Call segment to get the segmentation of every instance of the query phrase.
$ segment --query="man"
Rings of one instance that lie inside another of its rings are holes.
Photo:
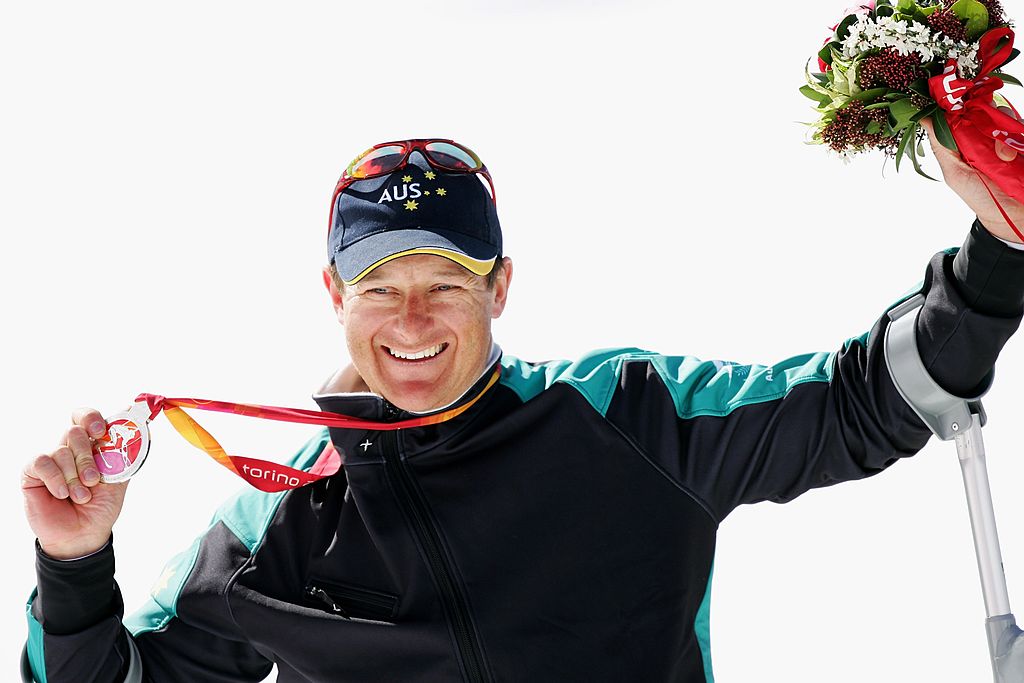
[[[29,521],[38,538],[38,589],[30,603],[28,661],[37,679],[51,681],[260,681],[276,663],[282,681],[710,681],[708,600],[717,525],[737,505],[764,500],[787,501],[809,489],[868,476],[919,450],[931,434],[893,387],[881,348],[886,315],[865,335],[847,340],[837,352],[801,355],[770,367],[744,366],[630,349],[597,351],[576,362],[527,363],[503,354],[491,339],[490,321],[502,314],[511,282],[512,262],[504,257],[490,176],[474,154],[450,141],[413,140],[376,146],[351,164],[332,198],[326,286],[345,335],[353,366],[335,376],[314,397],[323,410],[389,423],[424,416],[427,425],[398,430],[322,430],[289,464],[307,469],[334,449],[344,461],[341,473],[283,494],[243,493],[223,506],[207,532],[169,564],[148,605],[121,624],[122,605],[113,577],[112,530],[126,486],[98,484],[89,444],[104,431],[98,412],[78,411],[60,449],[29,462],[22,480]],[[978,216],[963,249],[934,255],[921,290],[927,296],[918,318],[919,349],[930,373],[949,392],[974,397],[1024,312],[1024,254],[978,177],[949,152],[933,144],[947,182]],[[999,193],[997,197],[1015,223],[1024,227],[1024,206]],[[1005,160],[1014,154],[996,143]]]

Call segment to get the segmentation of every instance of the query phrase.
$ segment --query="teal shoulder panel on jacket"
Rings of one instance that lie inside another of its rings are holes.
[[[722,361],[707,361],[687,356],[657,356],[652,359],[653,366],[664,382],[673,400],[678,416],[685,419],[704,415],[723,416],[744,405],[769,401],[781,398],[798,385],[807,382],[829,382],[831,377],[831,370],[836,353],[821,352],[795,356],[770,366],[744,365]]]
[[[799,383],[810,381],[830,381],[833,353],[810,354],[789,359],[773,366],[750,366],[718,361],[706,361],[688,356],[667,356],[636,348],[611,348],[593,351],[574,362],[563,361],[529,364],[507,356],[503,360],[504,369],[502,381],[527,400],[556,383],[564,383],[578,390],[599,414],[606,415],[624,364],[629,361],[643,361],[651,363],[669,390],[681,418],[699,415],[724,415],[741,405],[779,398]],[[847,341],[846,347],[858,339]]]
[[[636,348],[611,348],[594,351],[573,362],[563,360],[529,364],[507,354],[502,360],[503,370],[501,383],[513,389],[525,402],[558,382],[570,385],[581,393],[598,413],[605,416],[620,378],[623,364],[630,361],[645,361],[652,365],[666,386],[682,419],[702,415],[726,415],[740,406],[778,399],[800,384],[807,382],[831,382],[836,352],[822,352],[798,355],[769,366],[740,364],[716,360],[706,361],[690,356],[667,356]],[[841,347],[846,352],[853,344],[868,345],[869,332],[846,340]]]
[[[47,676],[45,668],[44,641],[44,633],[41,625],[35,618],[32,612],[32,605],[37,595],[38,590],[33,590],[26,605],[26,612],[28,623],[28,632],[27,651],[30,667],[37,683],[47,683]]]
[[[524,403],[549,388],[564,368],[570,365],[569,361],[558,360],[533,363],[529,363],[504,353],[501,359],[502,373],[499,383],[511,388]]]
[[[592,351],[576,361],[559,360],[540,363],[527,363],[511,356],[502,356],[503,371],[501,383],[513,389],[525,402],[558,382],[567,384],[578,390],[602,416],[606,414],[614,389],[617,384],[623,362],[629,359],[652,357],[657,354],[635,348],[611,348]]]
[[[798,385],[809,382],[831,382],[838,351],[810,353],[794,356],[772,365],[747,365],[717,360],[707,361],[687,356],[653,356],[651,362],[665,384],[674,402],[678,416],[685,419],[703,415],[723,416],[742,406],[770,401],[782,398]],[[870,332],[865,332],[859,336],[849,338],[840,346],[845,353],[855,344],[867,348]]]
[[[177,601],[197,559],[204,532],[188,549],[172,558],[151,590],[150,597],[142,608],[124,620],[125,627],[134,635],[162,629],[176,616]],[[245,488],[222,505],[214,516],[207,530],[219,522],[224,523],[252,554],[256,552],[286,492],[265,493],[252,488]],[[294,468],[305,469],[313,465],[330,441],[328,430],[324,427],[285,463]]]

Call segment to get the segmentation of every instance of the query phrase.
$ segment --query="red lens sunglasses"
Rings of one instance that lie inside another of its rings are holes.
[[[466,147],[454,141],[445,139],[413,139],[409,140],[380,143],[363,152],[350,163],[339,180],[332,196],[328,228],[332,225],[334,207],[339,195],[354,182],[386,175],[404,167],[413,151],[419,151],[432,167],[448,172],[480,174],[488,183],[491,199],[495,201],[495,193],[492,179],[486,167],[475,153]]]

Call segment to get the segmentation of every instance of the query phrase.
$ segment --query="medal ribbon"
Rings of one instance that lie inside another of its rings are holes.
[[[357,418],[337,413],[190,398],[170,398],[144,392],[135,399],[137,403],[144,402],[150,410],[150,421],[162,411],[174,428],[184,439],[257,489],[266,492],[275,492],[301,487],[333,475],[339,471],[342,465],[340,456],[330,443],[308,472],[259,459],[228,454],[216,439],[183,409],[187,408],[234,414],[257,418],[338,428],[390,431],[437,424],[451,420],[471,408],[500,378],[501,368],[497,367],[484,388],[470,401],[458,407],[434,414],[396,422],[382,422]]]
[[[990,73],[1005,63],[1012,53],[1014,35],[1012,30],[1006,27],[989,31],[980,38],[978,51],[979,73],[974,80],[956,78],[957,60],[947,60],[943,73],[929,78],[929,90],[936,103],[944,110],[948,124],[961,156],[966,163],[977,171],[1000,212],[1017,236],[1024,242],[1024,235],[1014,224],[984,181],[986,176],[1013,199],[1024,203],[1024,123],[1002,112],[993,105],[992,94],[1003,86],[1003,81]],[[1019,153],[1012,162],[1003,161],[995,152],[992,140],[998,140]]]

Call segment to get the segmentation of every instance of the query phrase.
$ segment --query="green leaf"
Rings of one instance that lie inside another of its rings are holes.
[[[928,7],[919,7],[919,11],[926,17],[930,15],[939,9],[940,5],[936,4]]]
[[[1021,86],[1022,85],[1021,81],[1014,77],[1008,74],[1000,73],[995,75],[1005,83]]]
[[[838,25],[835,32],[835,36],[838,41],[842,41],[849,36],[849,28],[859,20],[859,15],[855,14],[850,14],[845,17]]]
[[[924,118],[929,116],[939,108],[936,104],[932,103],[919,111],[911,117],[911,121],[918,122]]]
[[[915,140],[918,124],[914,122],[908,130],[908,133],[911,138],[910,144],[908,145],[910,157],[916,172],[920,175],[931,180],[937,180],[924,172],[921,167],[917,157],[918,153],[916,149],[917,145]],[[920,153],[923,157],[923,148]]]
[[[1004,67],[1016,58],[1020,54],[1020,50],[1013,48],[1010,55],[1000,68]]]
[[[889,102],[879,102],[864,106],[864,110],[870,110],[890,107],[891,103]]]
[[[915,6],[912,10],[904,12],[905,11],[898,10],[894,16],[895,20],[909,23],[911,22],[926,23],[926,18],[920,10],[920,9]]]
[[[876,134],[881,132],[882,128],[880,123],[876,121],[870,121],[865,129],[868,134]]]
[[[878,17],[882,17],[893,16],[895,12],[894,8],[890,5],[887,4],[883,5],[880,3],[876,3],[875,16]]]
[[[989,25],[989,15],[987,7],[978,0],[958,0],[949,8],[956,17],[964,21],[968,40],[973,41],[980,37],[987,29]]]
[[[928,88],[928,81],[923,77],[912,82],[907,88],[912,92],[932,99]]]
[[[901,159],[906,152],[907,147],[913,135],[912,131],[909,128],[903,131],[903,135],[897,148],[895,163],[897,172],[899,171]]]
[[[897,0],[896,9],[901,12],[909,14],[913,12],[914,8],[916,8],[916,4],[915,0]]]
[[[932,116],[933,126],[937,141],[947,148],[955,152],[959,151],[944,113],[941,109],[936,108],[936,112]]]
[[[849,97],[852,95],[850,82],[847,68],[837,61],[833,63],[832,73],[833,75],[833,89],[838,93]]]
[[[822,85],[826,85],[831,82],[827,74],[821,73],[813,73],[812,76]]]
[[[837,48],[841,47],[840,43],[833,41],[823,46],[819,51],[817,56],[825,63],[831,66],[833,61],[833,54],[832,50],[833,46]]]
[[[843,95],[835,95],[831,103],[820,108],[822,112],[826,112],[828,116],[827,120],[831,121],[835,116],[835,111],[844,108],[852,99]]]
[[[799,88],[800,92],[810,99],[820,103],[827,103],[831,102],[831,97],[818,92],[808,85],[805,85]]]
[[[863,101],[874,99],[882,96],[888,92],[888,88],[880,87],[861,91],[854,96],[853,99],[858,100],[865,100]]]
[[[919,108],[912,104],[909,98],[905,98],[893,101],[890,105],[890,114],[894,122],[893,127],[898,130],[913,124],[912,117],[919,112]]]
[[[828,88],[821,84],[811,76],[809,69],[810,59],[805,64],[805,77],[806,85],[800,89],[803,93],[805,88],[811,90],[831,100],[834,93]],[[827,100],[818,100],[822,102]]]

